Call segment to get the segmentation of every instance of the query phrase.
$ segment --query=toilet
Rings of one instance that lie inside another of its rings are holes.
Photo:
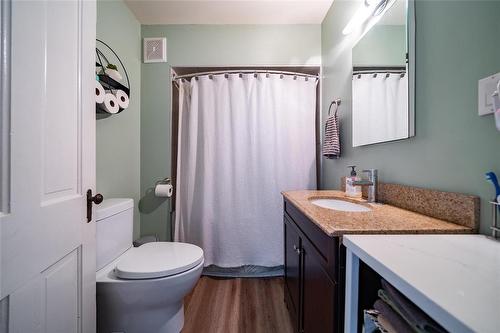
[[[96,274],[97,290],[97,332],[102,333],[179,333],[184,325],[183,298],[193,289],[201,274],[204,262],[203,249],[191,244],[174,242],[159,242],[147,243],[139,247],[132,247],[133,229],[133,199],[106,199],[97,207],[96,215],[97,270]]]

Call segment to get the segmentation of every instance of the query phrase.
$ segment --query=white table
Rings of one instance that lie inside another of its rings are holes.
[[[348,235],[343,237],[343,242],[346,247],[346,283],[345,332],[357,332],[358,324],[357,320],[358,300],[359,262],[363,261],[446,329],[451,332],[500,332],[500,241],[481,235]]]

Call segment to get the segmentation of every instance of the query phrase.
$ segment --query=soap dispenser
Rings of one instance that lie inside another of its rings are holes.
[[[345,192],[346,196],[351,197],[355,197],[359,198],[362,197],[362,191],[360,186],[357,186],[353,185],[354,180],[355,181],[359,181],[360,179],[357,175],[356,169],[355,171],[356,166],[352,165],[353,166],[348,166],[348,168],[351,168],[350,175],[346,177],[346,182],[345,187],[346,191]]]

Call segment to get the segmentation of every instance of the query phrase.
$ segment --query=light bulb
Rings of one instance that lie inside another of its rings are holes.
[[[363,6],[359,8],[345,27],[342,32],[345,36],[353,32],[355,28],[356,28],[362,24],[371,14],[374,5],[367,2],[365,2]]]

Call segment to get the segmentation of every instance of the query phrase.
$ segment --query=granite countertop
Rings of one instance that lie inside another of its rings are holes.
[[[474,229],[424,215],[385,204],[373,203],[369,203],[363,199],[350,198],[345,196],[344,192],[338,191],[326,191],[302,190],[300,191],[290,191],[282,192],[283,196],[313,222],[321,228],[324,232],[330,236],[339,236],[345,234],[429,234],[445,233],[448,234],[473,233]],[[367,212],[347,212],[328,209],[313,205],[309,200],[318,198],[336,198],[368,206],[373,210]]]

